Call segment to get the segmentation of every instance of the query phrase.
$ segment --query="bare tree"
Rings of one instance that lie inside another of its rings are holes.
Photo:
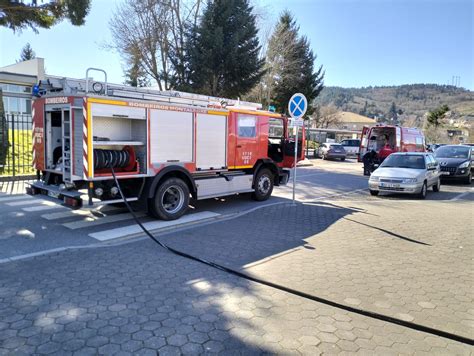
[[[431,143],[444,143],[448,142],[449,139],[448,134],[446,128],[438,127],[430,125],[423,130],[426,140],[426,142]]]
[[[310,119],[311,127],[316,128],[330,128],[328,127],[335,128],[340,127],[342,123],[339,115],[340,113],[336,106],[332,105],[326,106],[317,106],[315,109],[313,114]]]
[[[195,25],[201,10],[201,0],[125,0],[125,2],[117,7],[109,23],[114,43],[111,47],[118,52],[126,63],[130,63],[132,57],[136,55],[137,48],[143,70],[155,80],[160,90],[168,90],[172,87],[176,76],[184,75],[184,55],[183,50],[187,26]]]

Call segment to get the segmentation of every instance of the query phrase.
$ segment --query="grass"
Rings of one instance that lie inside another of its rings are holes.
[[[5,162],[0,162],[0,176],[9,176],[13,175],[13,160],[15,160],[16,171],[15,175],[25,175],[32,174],[35,172],[32,166],[32,130],[8,130],[8,140],[9,144],[7,149]],[[3,163],[5,166],[1,167]]]

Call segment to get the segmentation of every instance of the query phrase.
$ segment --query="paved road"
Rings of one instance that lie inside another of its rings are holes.
[[[84,209],[72,211],[59,205],[57,201],[41,196],[32,197],[22,194],[9,195],[3,192],[0,197],[0,217],[2,224],[0,235],[0,260],[16,256],[72,246],[79,246],[95,244],[106,239],[122,238],[135,232],[140,231],[134,223],[130,214],[123,208],[106,208],[95,211]],[[337,162],[313,160],[314,166],[298,168],[298,180],[296,196],[299,202],[321,201],[328,198],[375,200],[367,195],[367,178],[362,175],[361,165],[355,161]],[[268,205],[290,201],[292,195],[291,184],[283,187],[276,187],[272,198],[262,203],[253,202],[248,195],[234,196],[195,202],[190,211],[191,217],[186,217],[187,224],[209,221]],[[442,192],[437,194],[430,193],[427,200],[447,200],[459,197],[462,201],[472,199],[474,195],[466,186],[460,185],[443,186]],[[171,225],[155,222],[150,218],[142,214],[142,221],[152,225],[153,229],[174,228],[184,223],[182,219]],[[383,197],[382,199],[415,200],[407,196]],[[19,187],[9,184],[4,186],[8,192]]]
[[[472,348],[462,343],[332,307],[251,282],[169,253],[148,240],[135,238],[118,245],[105,245],[88,235],[133,225],[126,212],[116,209],[100,213],[83,210],[75,212],[59,207],[51,200],[2,194],[0,198],[0,258],[57,247],[81,245],[86,247],[0,264],[0,354],[69,353],[89,354],[106,353],[160,354],[237,353],[334,354],[348,352],[387,354],[472,354]],[[363,309],[469,338],[474,338],[473,288],[474,284],[472,221],[474,217],[472,188],[458,184],[444,185],[440,193],[430,193],[424,202],[407,196],[369,197],[359,164],[352,162],[325,162],[317,160],[315,167],[301,168],[297,207],[288,204],[291,191],[288,187],[276,188],[274,197],[263,205],[241,197],[198,203],[189,216],[201,217],[189,229],[163,231],[157,236],[173,247],[261,278],[344,305]],[[271,204],[246,214],[241,212]]]
[[[159,354],[236,353],[335,354],[349,352],[384,354],[470,354],[473,350],[465,344],[345,311],[238,278],[220,271],[169,253],[147,239],[123,245],[64,252],[0,265],[0,354],[60,353],[96,354],[100,353]],[[424,230],[416,226],[421,220],[417,214],[407,216],[407,225],[397,237],[383,232],[394,223],[384,219],[380,204],[357,207],[327,202],[315,204],[281,205],[267,208],[231,220],[161,237],[173,246],[237,269],[346,304],[375,310],[404,319],[472,336],[474,314],[472,310],[472,236],[466,233],[466,225],[444,235],[435,234],[442,221]],[[437,218],[452,209],[439,208]],[[400,209],[391,207],[396,211],[409,209],[402,205]],[[457,206],[464,210],[468,201]]]
[[[77,211],[72,211],[59,205],[57,201],[43,196],[30,197],[24,194],[5,194],[25,188],[18,181],[15,185],[8,183],[2,185],[3,192],[0,197],[0,215],[2,222],[2,231],[0,231],[0,259],[57,248],[95,244],[100,241],[89,235],[104,232],[104,236],[112,238],[124,237],[127,233],[129,227],[135,225],[130,214],[123,208],[107,208],[96,211],[84,209]],[[330,167],[321,165],[322,161],[318,161],[315,167],[307,167],[298,169],[299,182],[298,199],[317,198],[361,188],[365,186],[367,180],[360,176],[360,170],[355,171],[349,163],[346,168],[334,165],[340,172],[331,179],[328,179]],[[260,203],[251,200],[248,195],[235,196],[196,202],[194,203],[190,212],[195,214],[196,221],[203,221],[213,217],[239,213],[265,205],[285,201],[291,197],[291,189],[287,187],[276,188],[273,197],[266,202]],[[141,216],[142,221],[150,223],[154,220],[145,216]],[[354,173],[346,174],[343,169],[352,169]],[[181,219],[174,224],[183,224]]]

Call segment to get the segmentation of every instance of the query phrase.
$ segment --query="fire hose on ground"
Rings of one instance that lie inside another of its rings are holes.
[[[120,195],[129,211],[136,222],[147,236],[162,248],[174,254],[206,265],[219,270],[247,280],[279,290],[302,298],[323,304],[343,310],[360,315],[371,318],[398,325],[415,330],[427,333],[469,345],[474,345],[474,340],[466,337],[430,327],[396,318],[382,314],[346,305],[320,297],[300,291],[275,283],[243,273],[239,271],[221,265],[189,254],[175,249],[166,245],[158,239],[149,231],[145,227],[140,221],[124,195],[114,171],[114,167],[111,165],[107,168],[110,168]]]

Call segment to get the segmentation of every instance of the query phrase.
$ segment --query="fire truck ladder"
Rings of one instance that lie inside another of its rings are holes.
[[[63,180],[67,183],[71,183],[72,177],[71,163],[72,159],[71,154],[71,126],[70,115],[69,111],[63,111],[63,122],[62,126],[63,140]]]
[[[37,87],[36,91],[38,96],[55,94],[70,95],[101,95],[111,97],[116,97],[149,101],[154,101],[172,104],[177,104],[204,107],[224,108],[231,106],[256,110],[262,110],[262,104],[232,99],[175,91],[161,91],[154,88],[140,88],[115,84],[111,84],[107,82],[107,75],[105,71],[95,68],[89,68],[86,72],[86,79],[75,79],[63,77],[51,77],[46,81],[41,81]],[[98,71],[104,74],[104,81],[95,81],[88,76],[90,71]]]

